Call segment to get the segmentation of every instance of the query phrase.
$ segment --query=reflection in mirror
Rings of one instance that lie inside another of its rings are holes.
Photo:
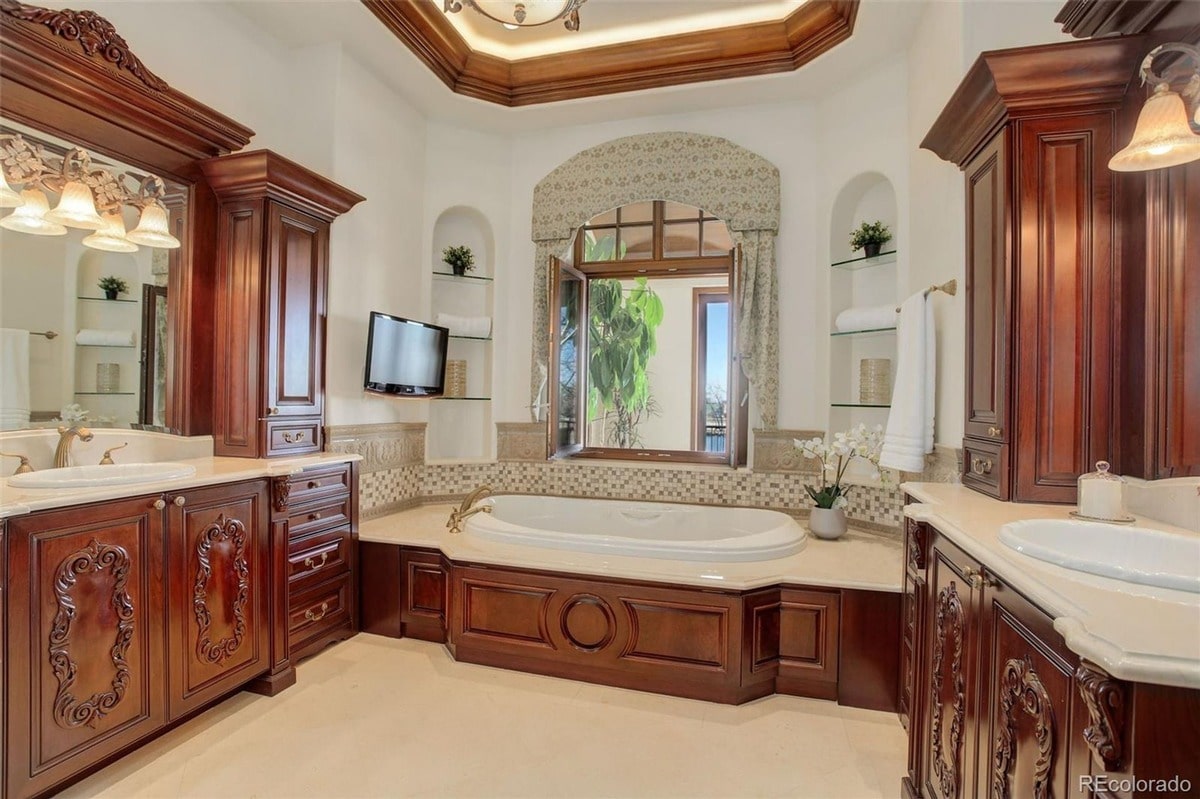
[[[7,182],[29,201],[0,218],[0,430],[54,425],[57,420],[85,421],[94,426],[165,428],[167,301],[170,270],[186,214],[187,187],[162,182],[144,172],[91,152],[80,156],[72,144],[6,121],[0,121],[0,162]],[[41,170],[30,170],[21,142],[34,152]],[[72,207],[72,181],[86,188]],[[91,216],[104,217],[97,225]],[[56,332],[54,339],[40,334]]]

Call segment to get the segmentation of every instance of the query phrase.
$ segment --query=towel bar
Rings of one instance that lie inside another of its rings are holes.
[[[40,336],[44,337],[48,340],[52,340],[59,335],[56,331],[51,330],[43,332],[29,331],[29,335],[34,336]]]
[[[955,296],[957,292],[957,279],[952,279],[941,285],[932,285],[922,293],[925,296],[936,291],[941,291],[951,296]],[[900,312],[901,308],[897,305],[896,312]]]

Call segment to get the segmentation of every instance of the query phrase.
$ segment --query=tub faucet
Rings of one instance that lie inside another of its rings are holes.
[[[54,460],[54,468],[62,468],[70,465],[70,452],[73,441],[76,437],[85,442],[90,442],[94,436],[92,432],[86,428],[73,425],[69,427],[59,426],[58,431],[60,439],[56,449]]]
[[[458,508],[452,509],[446,525],[451,534],[459,534],[464,520],[479,512],[492,513],[492,507],[488,505],[479,505],[472,507],[476,502],[492,493],[492,488],[486,484],[478,487],[466,496]]]

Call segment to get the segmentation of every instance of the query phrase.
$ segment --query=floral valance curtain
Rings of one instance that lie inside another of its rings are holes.
[[[532,395],[534,409],[541,400],[542,375],[549,358],[547,271],[550,257],[565,252],[577,228],[601,212],[643,200],[669,200],[701,208],[725,222],[742,252],[739,340],[742,368],[754,389],[762,425],[773,429],[777,416],[778,351],[777,328],[778,302],[774,242],[779,220],[780,179],[777,168],[762,157],[723,138],[684,132],[642,134],[613,140],[576,154],[542,179],[534,189],[532,224],[536,253],[534,291]]]

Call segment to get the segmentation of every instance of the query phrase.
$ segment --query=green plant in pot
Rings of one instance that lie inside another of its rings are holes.
[[[127,292],[128,288],[128,284],[125,280],[115,276],[103,276],[98,282],[99,287],[104,293],[107,300],[117,300],[118,294]]]
[[[845,480],[846,471],[854,460],[860,458],[869,462],[874,467],[872,476],[885,481],[887,475],[878,467],[884,436],[882,425],[869,430],[863,423],[847,431],[837,433],[829,444],[821,437],[805,440],[794,440],[794,445],[807,458],[820,460],[819,484],[804,486],[816,506],[810,512],[809,528],[819,539],[838,539],[848,530],[845,509],[849,503],[849,496],[856,486],[847,484]]]
[[[880,219],[869,223],[865,221],[850,234],[850,244],[853,251],[863,250],[865,256],[869,258],[878,256],[883,245],[892,239],[892,235],[888,226],[880,221]]]
[[[448,246],[443,249],[443,262],[450,266],[454,274],[461,276],[474,269],[475,260],[472,251],[468,246],[461,245],[459,246]]]

